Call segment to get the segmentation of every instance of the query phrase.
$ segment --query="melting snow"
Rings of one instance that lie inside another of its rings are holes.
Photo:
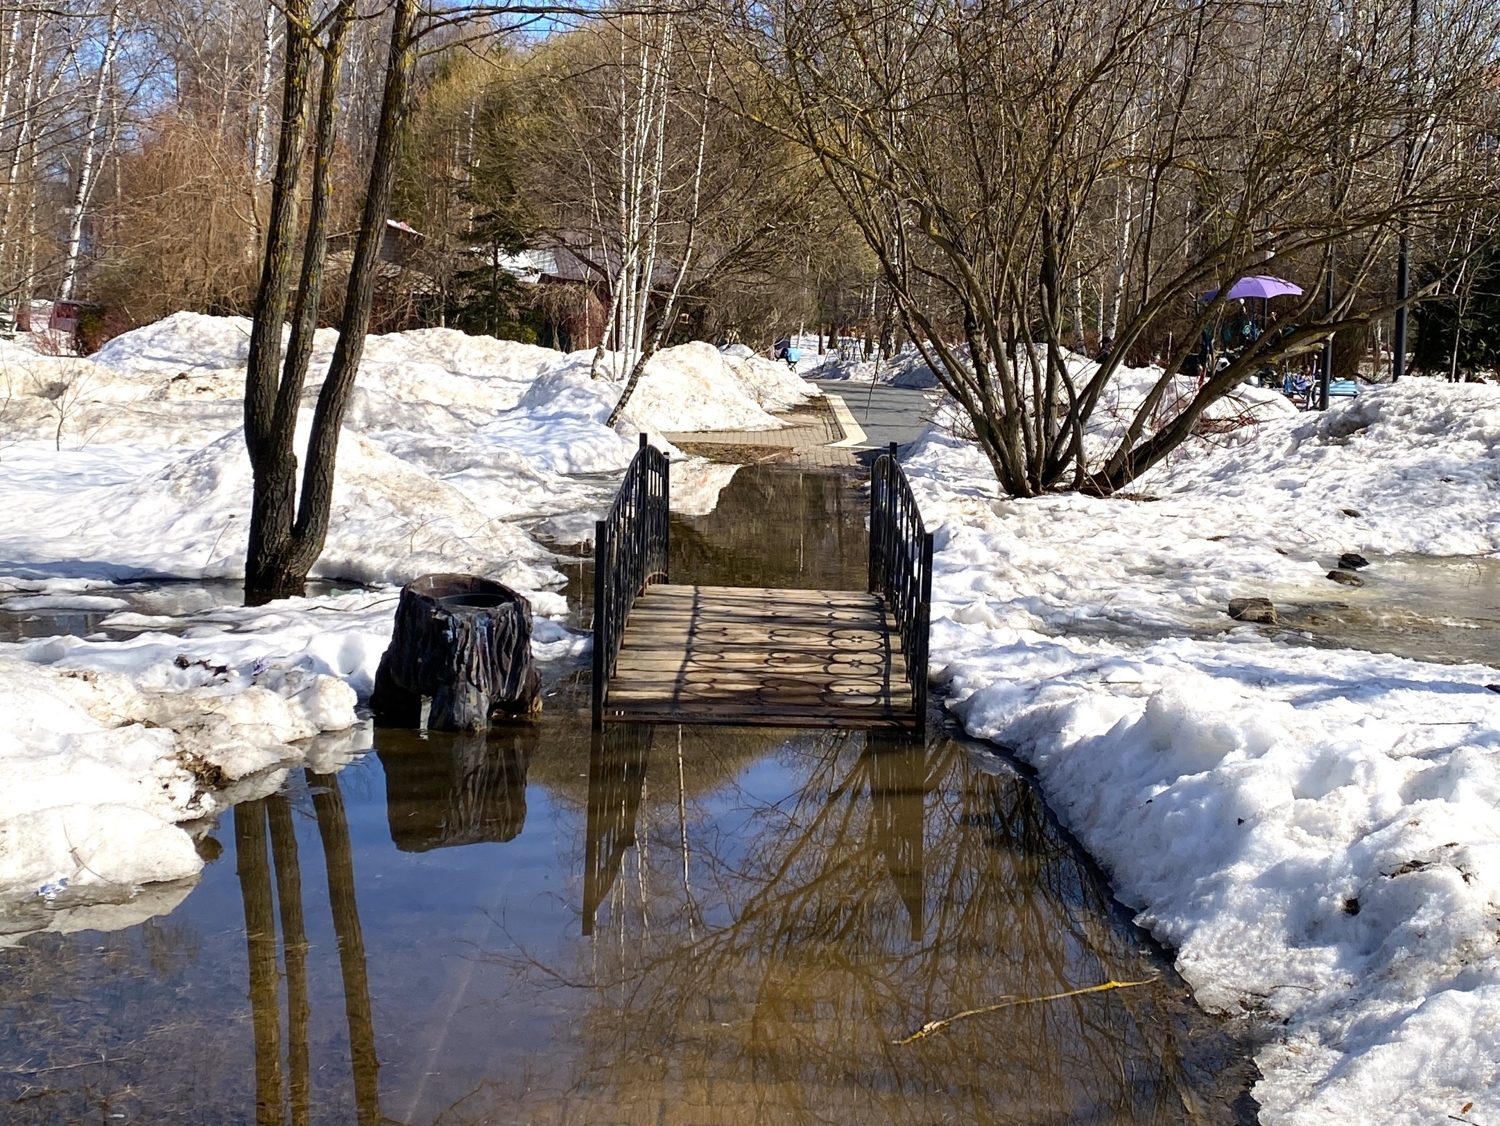
[[[1111,874],[1116,893],[1177,956],[1178,967],[1207,1008],[1262,1014],[1279,1032],[1258,1054],[1263,1123],[1430,1123],[1461,1112],[1485,1123],[1500,1113],[1500,697],[1485,688],[1500,675],[1488,666],[1431,664],[1352,650],[1312,649],[1226,618],[1229,597],[1275,592],[1329,598],[1325,573],[1343,550],[1486,554],[1500,551],[1500,390],[1412,380],[1318,415],[1282,415],[1217,449],[1199,447],[1137,483],[1154,501],[1056,496],[1030,501],[999,500],[989,466],[972,444],[933,430],[908,463],[937,546],[932,661],[968,731],[1012,748],[1035,766],[1057,811]],[[1147,640],[1086,639],[1110,631]]]

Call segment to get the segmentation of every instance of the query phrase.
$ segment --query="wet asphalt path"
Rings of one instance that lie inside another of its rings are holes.
[[[883,449],[892,441],[903,447],[919,439],[932,413],[936,393],[917,390],[843,380],[816,380],[817,385],[826,393],[840,396],[854,419],[865,432],[865,441],[856,445],[856,449]]]

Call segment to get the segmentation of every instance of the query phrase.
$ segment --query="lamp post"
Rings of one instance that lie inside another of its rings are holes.
[[[1399,242],[1396,287],[1397,302],[1393,338],[1393,356],[1392,381],[1397,381],[1405,374],[1408,320],[1410,236],[1407,219],[1403,210]],[[1415,75],[1416,42],[1420,0],[1411,0],[1408,46],[1406,138],[1406,151],[1403,171],[1406,178],[1414,175],[1415,140],[1413,114],[1411,113]]]
[[[1408,316],[1407,303],[1409,295],[1409,236],[1403,220],[1403,228],[1400,236],[1397,269],[1397,304],[1393,337],[1393,357],[1392,380],[1397,382],[1405,373]]]
[[[1329,405],[1329,391],[1332,378],[1334,354],[1334,335],[1331,331],[1323,347],[1319,376],[1317,409],[1326,410]],[[1329,265],[1325,281],[1325,315],[1331,315],[1334,305],[1334,291],[1335,281],[1332,252],[1330,248]]]

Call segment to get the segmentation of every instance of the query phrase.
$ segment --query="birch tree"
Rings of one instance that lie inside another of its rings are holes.
[[[743,72],[744,52],[702,13],[677,10],[650,15],[613,17],[555,43],[541,58],[554,68],[538,97],[538,111],[564,143],[539,158],[532,182],[554,205],[553,237],[583,261],[605,298],[605,327],[594,357],[593,376],[624,384],[609,422],[619,423],[652,356],[669,342],[687,310],[701,310],[712,293],[742,281],[746,287],[785,285],[785,275],[771,282],[770,271],[782,271],[792,255],[777,255],[776,238],[796,230],[799,243],[810,227],[808,178],[786,140],[725,106],[738,89],[725,84],[730,69]]]
[[[61,286],[58,294],[62,300],[69,300],[74,296],[86,211],[93,192],[96,167],[98,161],[107,95],[113,75],[113,68],[121,37],[121,13],[119,0],[111,0],[107,10],[107,21],[91,104],[83,128],[83,147],[79,160],[70,214]]]

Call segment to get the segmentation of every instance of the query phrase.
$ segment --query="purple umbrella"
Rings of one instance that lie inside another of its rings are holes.
[[[1248,276],[1241,279],[1232,286],[1228,294],[1228,299],[1260,298],[1267,299],[1284,295],[1300,296],[1304,292],[1302,288],[1288,281],[1272,276]],[[1203,294],[1203,301],[1212,301],[1218,294],[1218,288]]]

